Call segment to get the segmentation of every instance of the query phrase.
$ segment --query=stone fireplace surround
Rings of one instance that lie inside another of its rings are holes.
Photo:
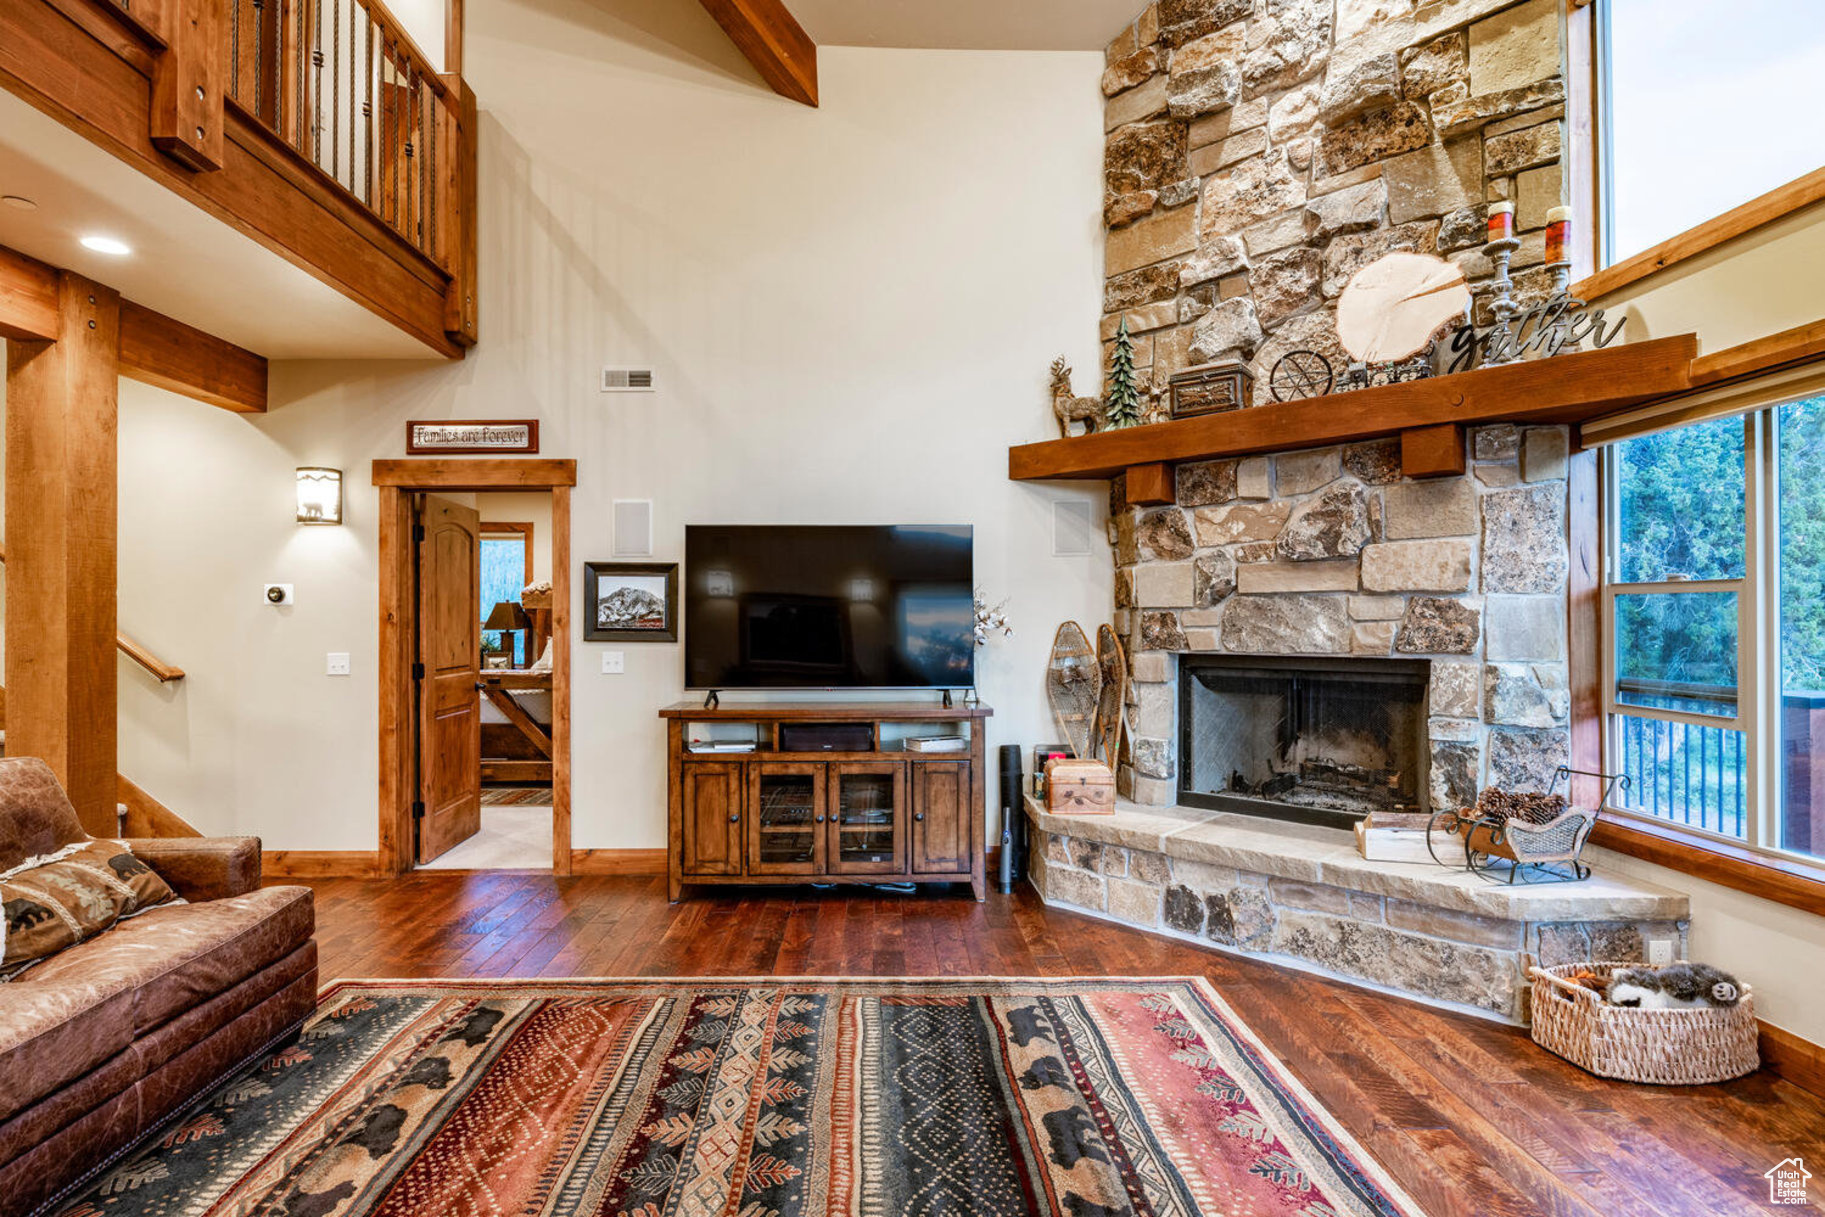
[[[1517,1022],[1527,1019],[1526,964],[1586,959],[1645,961],[1648,940],[1665,937],[1683,958],[1689,904],[1680,893],[1600,876],[1583,883],[1511,887],[1432,864],[1366,862],[1346,831],[1179,805],[1180,655],[1193,654],[1423,660],[1429,664],[1424,710],[1427,792],[1432,807],[1468,807],[1484,785],[1543,791],[1569,755],[1567,659],[1567,434],[1563,428],[1493,425],[1470,432],[1465,475],[1423,480],[1402,477],[1397,439],[1179,465],[1173,505],[1130,507],[1119,477],[1112,486],[1111,534],[1117,567],[1115,627],[1128,646],[1133,679],[1132,738],[1117,771],[1122,802],[1114,816],[1056,817],[1029,803],[1031,880],[1046,902]]]
[[[1398,439],[1178,466],[1174,505],[1136,508],[1126,504],[1121,478],[1112,483],[1111,532],[1116,566],[1114,626],[1126,643],[1134,683],[1133,738],[1117,774],[1121,793],[1141,805],[1170,805],[1176,800],[1180,653],[1262,656],[1347,656],[1430,660],[1426,713],[1429,802],[1436,807],[1468,806],[1485,783],[1513,789],[1545,789],[1555,768],[1569,759],[1567,652],[1566,431],[1558,427],[1519,428],[1506,424],[1478,428],[1468,437],[1471,459],[1463,476],[1417,480],[1401,476]]]

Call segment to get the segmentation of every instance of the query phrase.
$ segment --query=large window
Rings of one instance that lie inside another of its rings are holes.
[[[486,622],[495,605],[502,601],[520,602],[523,588],[532,582],[532,524],[485,522],[481,526],[479,607],[482,621]],[[526,654],[529,632],[522,630],[510,634],[513,650],[512,667],[525,668],[535,658]],[[481,635],[484,649],[505,649],[505,631],[483,630]]]
[[[1623,260],[1825,165],[1825,126],[1816,119],[1825,109],[1825,4],[1815,0],[1600,0],[1597,15],[1605,97],[1600,128],[1606,139],[1604,264]]]
[[[1628,774],[1631,786],[1615,800],[1626,811],[1765,849],[1825,858],[1825,397],[1815,397],[1744,416],[1715,419],[1617,443],[1606,450],[1608,558],[1604,597],[1606,745],[1610,770]]]

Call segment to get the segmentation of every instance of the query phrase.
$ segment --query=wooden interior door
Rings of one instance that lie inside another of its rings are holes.
[[[920,762],[911,765],[913,794],[913,823],[911,827],[912,869],[914,873],[956,873],[970,871],[971,811],[972,804],[970,766],[964,763]]]
[[[742,874],[742,833],[741,826],[746,766],[739,762],[693,762],[683,765],[681,778],[683,858],[680,869],[689,876],[738,876]]]
[[[426,494],[418,512],[417,572],[418,584],[417,645],[418,753],[417,862],[429,862],[479,830],[481,777],[480,716],[479,512],[447,500]]]

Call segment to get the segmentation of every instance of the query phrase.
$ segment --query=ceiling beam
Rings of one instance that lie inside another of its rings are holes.
[[[119,318],[119,375],[237,412],[264,413],[267,407],[267,360],[259,355],[133,302],[122,300]],[[57,341],[61,336],[57,269],[9,248],[0,245],[0,336],[17,341]]]
[[[120,375],[239,413],[264,413],[267,408],[267,362],[264,357],[128,300],[121,307]]]
[[[15,341],[38,341],[55,340],[61,325],[57,293],[57,274],[54,268],[0,245],[0,336]]]
[[[699,0],[768,83],[779,94],[814,108],[818,106],[817,47],[780,0]]]

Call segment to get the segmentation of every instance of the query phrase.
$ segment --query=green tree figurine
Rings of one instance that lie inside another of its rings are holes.
[[[1105,416],[1109,428],[1120,428],[1139,424],[1142,420],[1139,388],[1135,376],[1133,344],[1123,317],[1116,336],[1111,366]]]

